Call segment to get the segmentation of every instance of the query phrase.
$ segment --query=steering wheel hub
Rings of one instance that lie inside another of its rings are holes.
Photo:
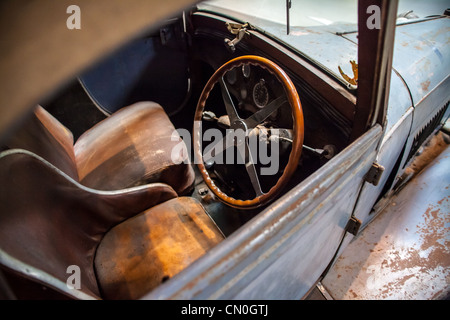
[[[232,122],[230,128],[234,130],[242,129],[245,133],[247,130],[247,126],[244,120],[240,119],[238,119],[233,122],[233,124]]]

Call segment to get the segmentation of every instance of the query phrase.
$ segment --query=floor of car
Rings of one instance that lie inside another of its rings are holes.
[[[321,282],[333,299],[384,299],[407,300],[450,299],[448,280],[450,276],[448,243],[449,239],[450,185],[450,147],[447,143],[442,146],[441,153],[433,160],[428,160],[428,165],[402,188],[399,193],[390,199],[389,205],[350,243]],[[425,151],[421,154],[428,158],[429,152]]]
[[[208,188],[196,166],[193,167],[196,175],[195,183],[195,187],[191,195],[194,198],[200,202],[208,214],[226,237],[236,230],[259,213],[263,209],[243,210],[233,208],[219,201],[215,196]]]

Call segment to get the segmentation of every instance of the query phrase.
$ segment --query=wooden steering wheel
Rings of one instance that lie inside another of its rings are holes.
[[[205,182],[211,191],[224,203],[239,209],[250,209],[258,207],[267,203],[275,198],[286,184],[298,166],[303,144],[304,132],[304,123],[301,103],[295,87],[286,73],[275,63],[263,57],[247,55],[232,59],[220,67],[211,77],[205,86],[198,101],[194,120],[193,135],[193,141],[195,160]],[[202,143],[201,139],[203,114],[206,102],[216,83],[220,85],[224,104],[230,124],[230,129],[235,130],[241,129],[245,134],[245,140],[236,143],[242,143],[247,155],[242,155],[244,160],[247,173],[256,194],[255,198],[246,200],[236,199],[226,194],[214,183],[205,166],[204,156],[202,152]],[[289,103],[292,112],[293,128],[292,147],[286,167],[278,180],[267,193],[262,192],[256,169],[252,159],[248,144],[249,133],[270,116],[284,103]],[[244,120],[239,116],[224,79],[224,75],[234,68],[249,64],[260,67],[266,70],[282,84],[285,94],[269,102],[262,108]]]

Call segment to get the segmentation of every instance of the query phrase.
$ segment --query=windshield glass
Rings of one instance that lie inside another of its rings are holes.
[[[290,26],[298,26],[307,27],[337,24],[357,24],[357,0],[291,0],[290,19]],[[285,0],[211,0],[201,4],[200,7],[206,9],[213,10],[215,9],[254,24],[259,27],[263,27],[265,22],[276,23],[286,25],[287,19],[286,9],[287,5]],[[449,0],[400,0],[398,6],[399,23],[404,20],[400,18],[414,19],[419,19],[443,14],[446,9],[450,6]]]
[[[200,4],[198,9],[217,12],[244,22],[248,22],[253,26],[281,41],[331,74],[345,85],[349,87],[355,87],[347,80],[353,77],[353,65],[351,61],[357,61],[357,0],[291,0],[291,7],[289,11],[289,23],[288,25],[287,0],[212,0]],[[404,23],[442,15],[449,5],[449,0],[399,0],[397,24]]]

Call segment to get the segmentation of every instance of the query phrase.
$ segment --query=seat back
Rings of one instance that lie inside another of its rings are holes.
[[[75,145],[72,133],[42,107],[37,106],[34,112],[24,124],[6,144],[6,148],[13,149],[17,148],[27,150],[43,158],[77,181],[88,187],[100,190],[116,190],[156,182],[161,182],[171,185],[179,195],[187,194],[192,191],[195,175],[189,160],[189,154],[187,148],[162,107],[155,102],[139,102],[130,106],[124,107],[113,115],[98,123],[79,137]]]
[[[37,106],[33,112],[26,121],[10,140],[6,142],[6,147],[13,149],[25,149],[45,159],[52,164],[74,179],[78,180],[77,166],[75,160],[73,145],[74,142],[72,133],[55,118],[41,106]]]
[[[89,297],[98,298],[100,294],[93,266],[96,249],[104,234],[114,226],[146,209],[166,200],[176,197],[175,191],[168,185],[158,183],[117,191],[98,191],[85,187],[39,156],[24,150],[8,150],[0,153],[0,265],[29,279],[45,283],[55,289],[73,297]],[[69,266],[78,266],[80,271],[81,290],[70,289],[66,284],[69,276],[68,270]]]
[[[182,195],[191,191],[195,179],[195,175],[189,160],[188,150],[163,108],[155,102],[142,101],[121,109],[106,119],[98,123],[80,136],[74,146],[75,157],[80,181],[83,185],[102,190],[115,190],[158,181],[171,185],[178,194]]]

